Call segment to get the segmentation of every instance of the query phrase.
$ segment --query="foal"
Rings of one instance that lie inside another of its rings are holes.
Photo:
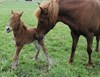
[[[38,59],[38,55],[40,51],[41,47],[46,57],[48,64],[48,68],[50,68],[50,63],[47,51],[44,45],[43,39],[42,41],[37,40],[35,36],[37,34],[35,34],[37,29],[36,28],[32,28],[28,29],[27,28],[21,20],[21,15],[22,17],[23,11],[21,14],[11,11],[11,17],[9,23],[6,27],[7,34],[8,33],[12,31],[13,31],[14,39],[16,47],[16,52],[13,58],[13,60],[12,69],[16,69],[18,64],[18,60],[19,54],[21,50],[25,44],[29,44],[33,42],[34,41],[35,41],[35,45],[38,51],[37,52],[35,56],[35,59],[34,60]]]

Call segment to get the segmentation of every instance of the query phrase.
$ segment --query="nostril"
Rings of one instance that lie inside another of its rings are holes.
[[[44,37],[45,36],[41,35],[37,37],[38,42],[39,41],[43,39]]]
[[[10,28],[6,28],[6,32],[9,33],[10,32]]]
[[[9,28],[6,29],[7,31],[11,29]]]

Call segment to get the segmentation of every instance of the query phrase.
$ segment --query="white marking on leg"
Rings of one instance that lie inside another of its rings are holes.
[[[15,70],[17,69],[18,62],[18,59],[14,61],[13,60],[12,69]]]
[[[41,46],[39,45],[37,40],[36,40],[33,42],[37,50],[37,52],[34,58],[32,59],[34,60],[38,59],[38,56],[41,49]]]

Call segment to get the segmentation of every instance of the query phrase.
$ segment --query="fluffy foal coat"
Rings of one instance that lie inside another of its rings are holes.
[[[21,15],[22,17],[23,11],[21,14],[11,11],[11,16],[9,24],[6,26],[6,30],[8,33],[12,31],[13,31],[14,39],[16,47],[16,52],[13,58],[13,60],[12,69],[16,69],[18,62],[18,57],[21,50],[25,44],[29,44],[34,42],[32,41],[35,41],[35,45],[38,51],[36,54],[35,59],[35,60],[38,59],[38,55],[40,51],[40,49],[41,47],[46,57],[48,64],[48,68],[50,68],[50,63],[47,51],[44,45],[43,40],[40,41],[36,39],[35,34],[36,36],[36,31],[37,29],[36,28],[32,28],[28,29],[21,20]]]

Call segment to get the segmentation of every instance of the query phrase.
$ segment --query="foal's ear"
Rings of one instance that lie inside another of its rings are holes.
[[[21,17],[24,12],[21,12],[20,14],[20,18]]]
[[[38,5],[41,5],[39,4],[41,3],[37,2]]]
[[[11,10],[11,14],[15,13],[13,12],[15,11]]]

